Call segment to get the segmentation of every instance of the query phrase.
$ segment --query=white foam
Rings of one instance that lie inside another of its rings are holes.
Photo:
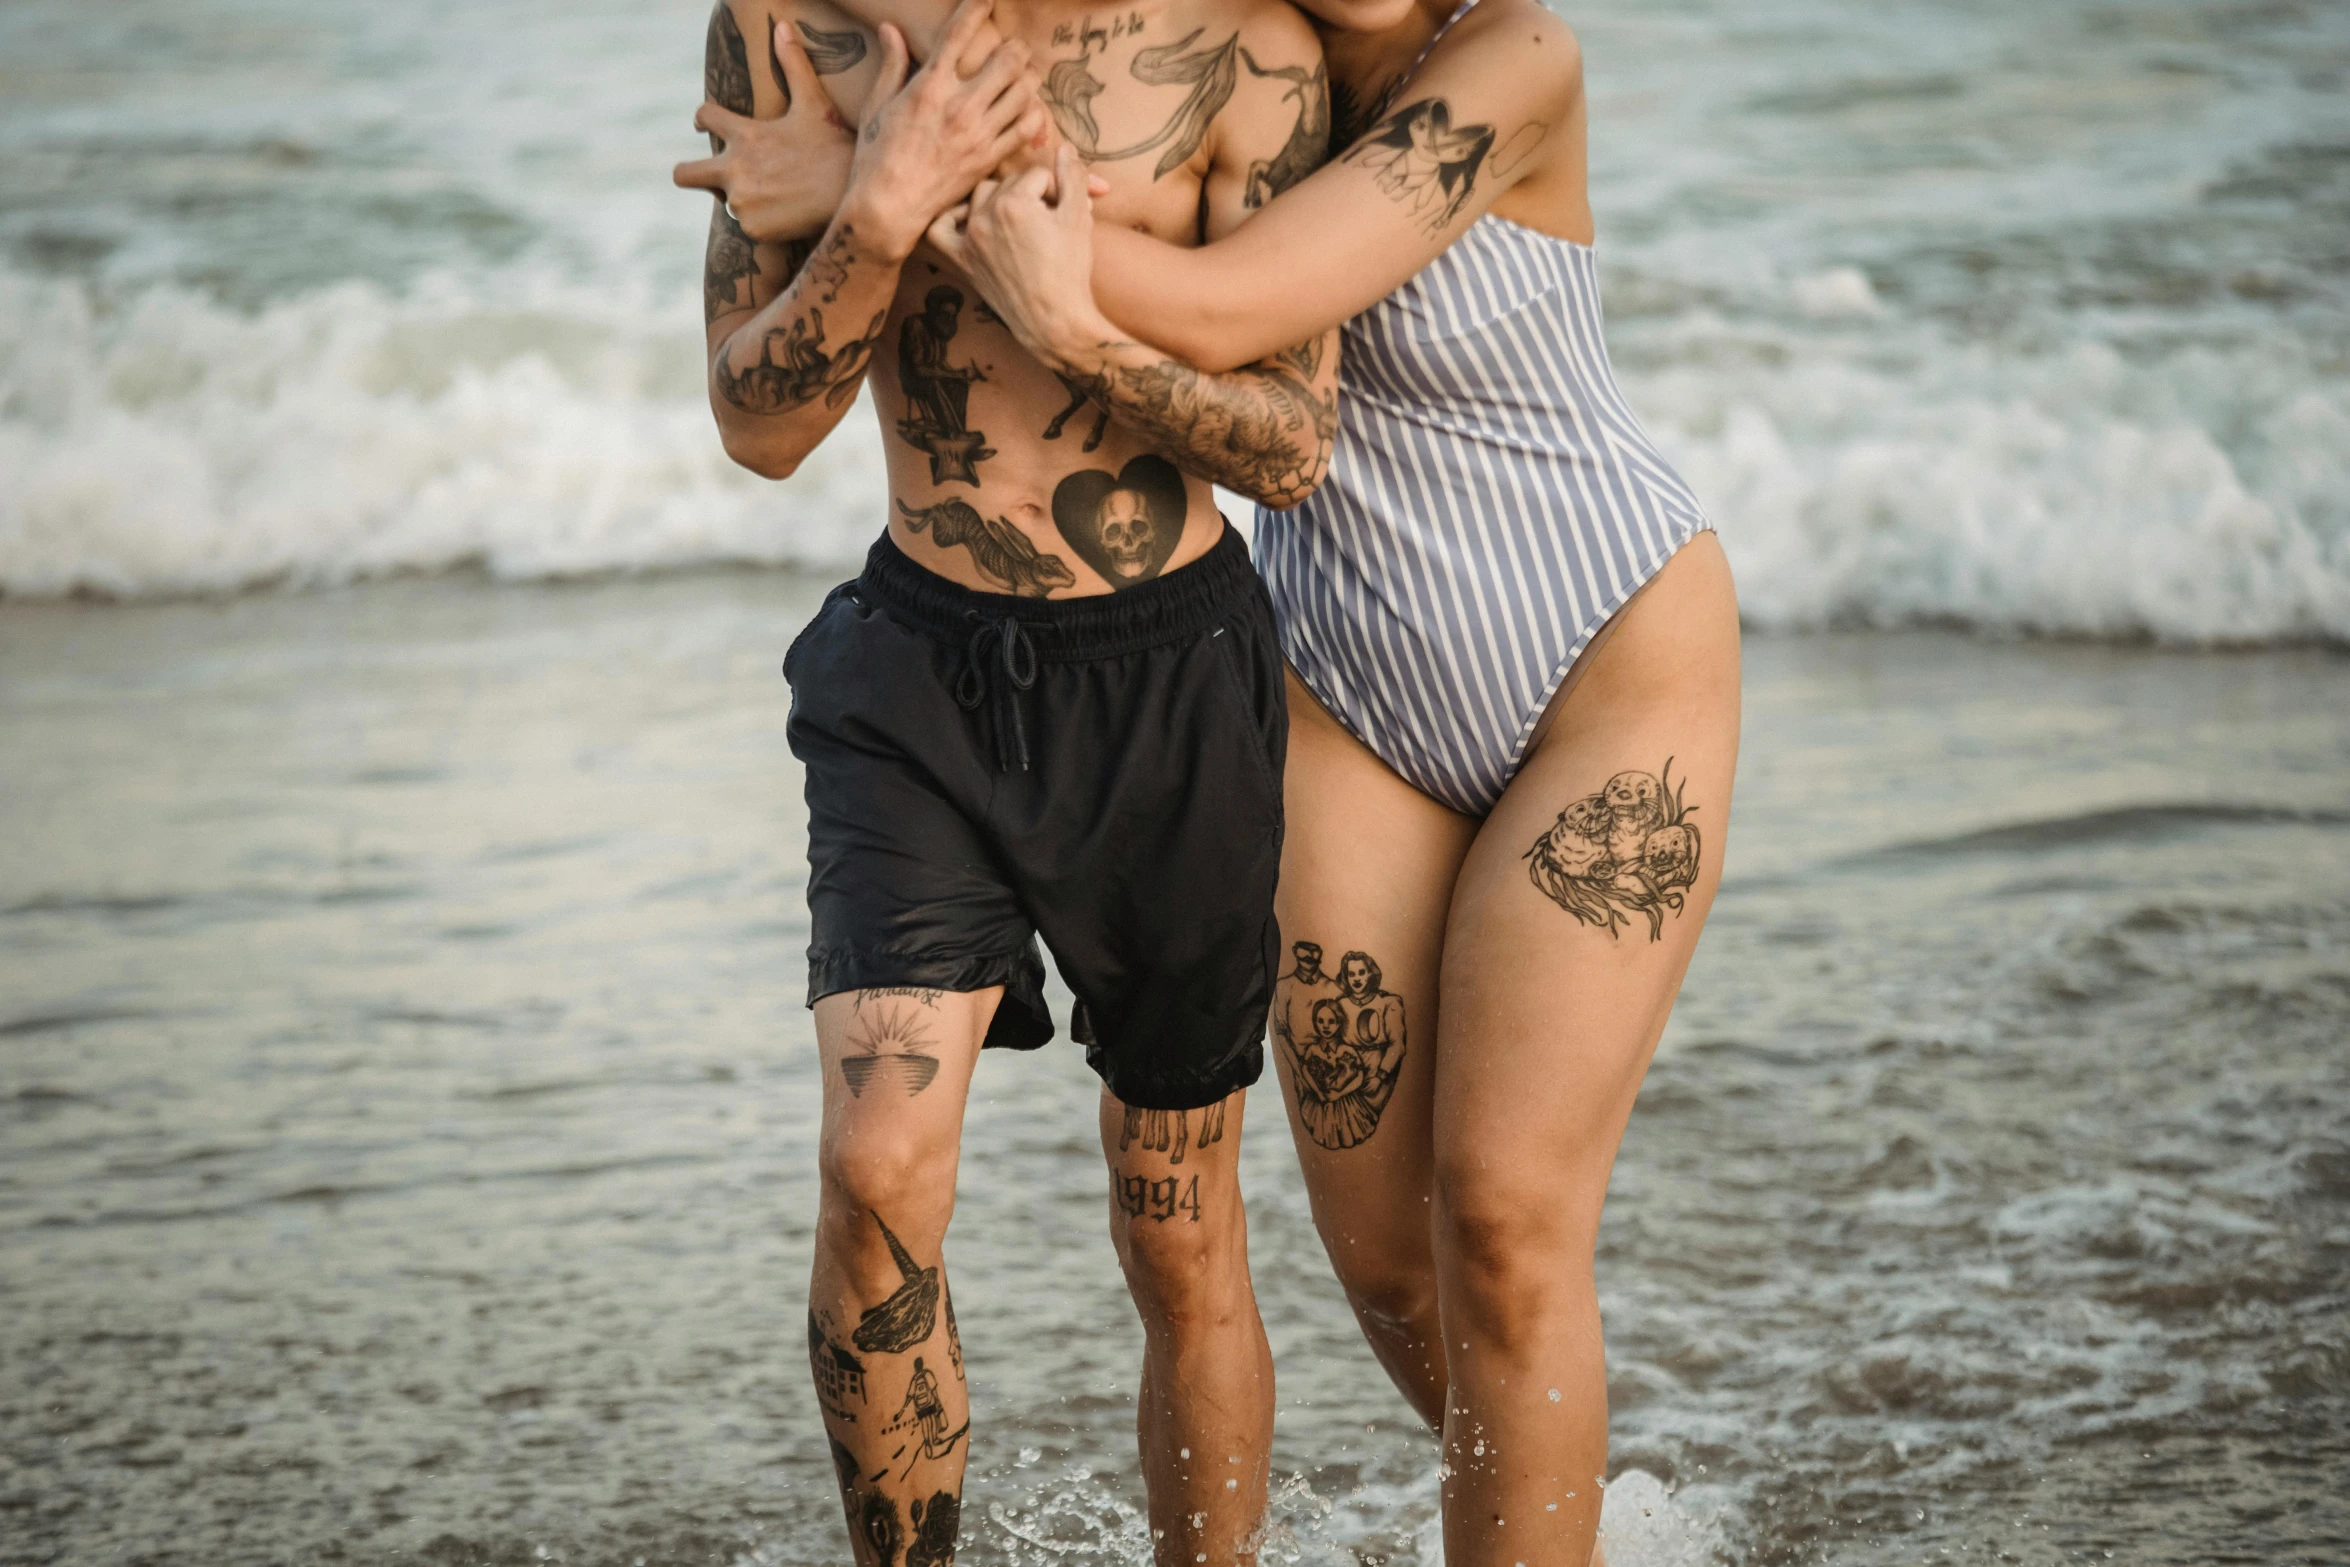
[[[349,283],[241,315],[179,288],[154,287],[103,313],[81,287],[0,274],[0,590],[13,595],[208,593],[272,582],[306,585],[472,564],[513,579],[730,561],[840,566],[878,529],[883,501],[869,413],[851,412],[847,430],[784,485],[770,485],[731,465],[717,444],[700,388],[698,329],[690,299],[662,304],[502,279],[430,282],[398,297]]]
[[[858,409],[794,480],[775,487],[734,467],[719,448],[703,398],[693,300],[549,285],[518,272],[426,282],[398,296],[353,282],[242,314],[175,286],[152,286],[107,309],[81,285],[0,274],[0,593],[22,596],[220,592],[473,565],[515,580],[729,562],[850,568],[884,516],[885,495],[871,413]],[[1700,312],[1641,325],[1631,395],[1722,527],[1749,620],[1768,628],[1947,620],[1996,629],[2210,641],[2350,636],[2350,385],[2280,343],[2191,349],[2131,361],[2095,341],[2036,356],[1939,342],[1929,330],[1886,320],[1863,276],[1834,268],[1793,285],[1799,315],[1779,324]]]

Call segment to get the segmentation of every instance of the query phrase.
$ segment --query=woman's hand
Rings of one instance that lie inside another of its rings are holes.
[[[1051,169],[1035,168],[1008,181],[983,181],[968,201],[942,215],[930,228],[929,242],[964,272],[1024,347],[1046,364],[1061,367],[1106,339],[1120,336],[1095,307],[1092,288],[1093,241],[1092,184],[1074,147],[1063,142]]]
[[[991,19],[992,0],[961,0],[932,61],[907,82],[908,50],[903,36],[893,24],[881,27],[882,59],[871,110],[858,137],[840,217],[865,251],[903,261],[939,215],[966,198],[983,178],[1017,148],[1043,139],[1051,122],[1047,109],[1035,96],[1027,70],[1031,51],[1017,38],[998,43],[967,76],[958,71],[979,32]]]
[[[856,129],[841,115],[787,23],[774,23],[773,50],[783,69],[790,101],[782,118],[764,120],[748,118],[706,101],[694,117],[695,128],[711,133],[719,145],[712,156],[678,164],[672,174],[677,186],[710,191],[721,199],[747,236],[756,243],[774,244],[814,237],[828,226],[847,189],[856,145]]]

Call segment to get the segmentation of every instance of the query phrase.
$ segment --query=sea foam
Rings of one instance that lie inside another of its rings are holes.
[[[519,273],[431,277],[401,292],[347,282],[244,313],[172,284],[103,296],[79,283],[0,274],[0,589],[15,597],[216,593],[472,566],[509,580],[738,562],[846,572],[880,525],[887,503],[870,412],[857,409],[793,480],[773,486],[731,465],[719,447],[702,393],[698,326],[688,299],[552,284]],[[2035,356],[1938,339],[1934,328],[1887,321],[1857,273],[1795,285],[1785,323],[1704,313],[1642,322],[1625,378],[1634,401],[1715,516],[1751,623],[1767,628],[1954,622],[1992,629],[2205,642],[2350,637],[2350,388],[2286,342],[2185,349],[2131,360],[2092,340]]]

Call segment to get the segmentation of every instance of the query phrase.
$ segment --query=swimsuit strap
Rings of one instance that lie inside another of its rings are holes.
[[[1461,0],[1461,2],[1421,50],[1410,67],[1391,84],[1370,119],[1373,123],[1384,118],[1402,88],[1416,72],[1454,25],[1476,4],[1478,0]]]

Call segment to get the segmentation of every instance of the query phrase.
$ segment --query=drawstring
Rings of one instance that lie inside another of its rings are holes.
[[[1009,615],[989,620],[972,610],[967,617],[977,623],[968,642],[965,663],[953,692],[960,707],[974,712],[993,691],[995,739],[1000,771],[1010,772],[1012,756],[1016,750],[1020,771],[1031,771],[1031,757],[1016,692],[1033,687],[1038,671],[1038,655],[1020,620]],[[992,639],[1001,665],[1001,680],[990,680],[985,665]]]

